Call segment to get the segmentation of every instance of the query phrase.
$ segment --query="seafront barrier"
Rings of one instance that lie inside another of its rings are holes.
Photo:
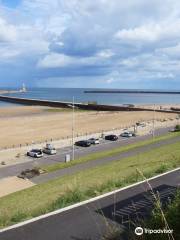
[[[138,94],[180,94],[180,91],[157,91],[153,90],[155,91],[151,90],[115,90],[111,89],[113,90],[85,90],[84,93],[123,93],[132,94],[130,93],[135,94],[133,93]]]
[[[149,111],[153,112],[154,111],[158,112],[175,113],[180,113],[180,111],[176,110],[171,110],[155,109],[143,108],[139,107],[123,106],[117,106],[107,105],[88,103],[74,103],[74,106],[76,108],[84,110],[104,111]],[[29,105],[34,106],[34,105],[39,106],[44,106],[62,108],[71,108],[73,107],[73,103],[71,102],[52,101],[48,100],[34,99],[21,98],[5,96],[4,95],[0,95],[0,101],[8,102],[13,103],[25,105]]]

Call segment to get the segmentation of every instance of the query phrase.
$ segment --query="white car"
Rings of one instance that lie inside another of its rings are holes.
[[[87,140],[90,142],[90,143],[96,145],[94,144],[99,144],[100,143],[99,139],[93,138],[91,138]]]
[[[50,155],[55,155],[57,152],[55,148],[52,146],[54,145],[52,145],[48,143],[47,143],[45,148],[43,148],[43,153]]]
[[[132,137],[134,135],[130,132],[124,132],[119,135],[122,137]]]
[[[47,147],[43,149],[43,153],[50,155],[55,155],[57,152],[55,148],[47,148]]]
[[[34,157],[35,158],[39,158],[43,157],[43,153],[41,149],[33,149],[27,152],[27,156]]]

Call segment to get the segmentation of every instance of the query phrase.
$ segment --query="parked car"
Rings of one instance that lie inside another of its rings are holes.
[[[136,137],[138,135],[133,131],[129,131],[129,133],[131,133],[133,137]]]
[[[126,132],[121,133],[120,136],[123,137],[132,137],[134,135],[130,132],[126,131]]]
[[[33,149],[27,152],[27,156],[34,157],[35,158],[39,158],[43,157],[43,153],[41,149]]]
[[[43,150],[43,153],[50,155],[55,155],[57,152],[55,148],[50,144],[46,144],[46,146]]]
[[[110,134],[112,135],[107,135],[105,136],[105,140],[116,141],[118,140],[118,136],[116,135]]]
[[[55,155],[57,152],[55,148],[50,148],[52,149],[46,148],[44,148],[43,151],[43,153],[50,155]]]
[[[75,142],[75,145],[78,146],[87,147],[91,146],[91,142],[90,142],[87,140],[83,140]]]
[[[100,142],[98,138],[91,138],[87,140],[90,142],[90,143],[96,145],[94,144],[99,144]]]

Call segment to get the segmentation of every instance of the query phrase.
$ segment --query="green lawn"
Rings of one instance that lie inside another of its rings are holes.
[[[27,219],[58,209],[76,202],[84,200],[121,187],[132,183],[141,180],[142,176],[137,173],[137,169],[143,172],[146,177],[152,176],[180,166],[180,143],[176,143],[158,148],[136,156],[112,162],[102,166],[97,167],[74,174],[74,175],[62,177],[30,188],[22,191],[17,192],[7,196],[0,198],[0,227],[8,226],[21,221]]]
[[[156,137],[153,139],[148,140],[139,142],[138,143],[130,144],[126,146],[118,147],[114,148],[111,150],[104,151],[95,153],[76,159],[73,161],[66,163],[57,163],[44,166],[40,167],[47,172],[51,172],[65,168],[66,168],[82,163],[90,161],[99,159],[105,157],[109,157],[114,156],[123,152],[124,152],[140,147],[157,142],[159,142],[163,140],[165,140],[178,136],[180,136],[180,133],[176,132],[177,133],[169,133],[165,135]]]

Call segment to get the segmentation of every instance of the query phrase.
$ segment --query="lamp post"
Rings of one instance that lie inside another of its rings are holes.
[[[155,132],[155,105],[154,103],[153,110],[153,123],[152,136],[154,140]]]
[[[75,151],[74,146],[74,121],[75,123],[74,114],[74,95],[73,97],[72,112],[72,160],[74,160],[75,156],[74,151],[75,153],[74,149]]]

